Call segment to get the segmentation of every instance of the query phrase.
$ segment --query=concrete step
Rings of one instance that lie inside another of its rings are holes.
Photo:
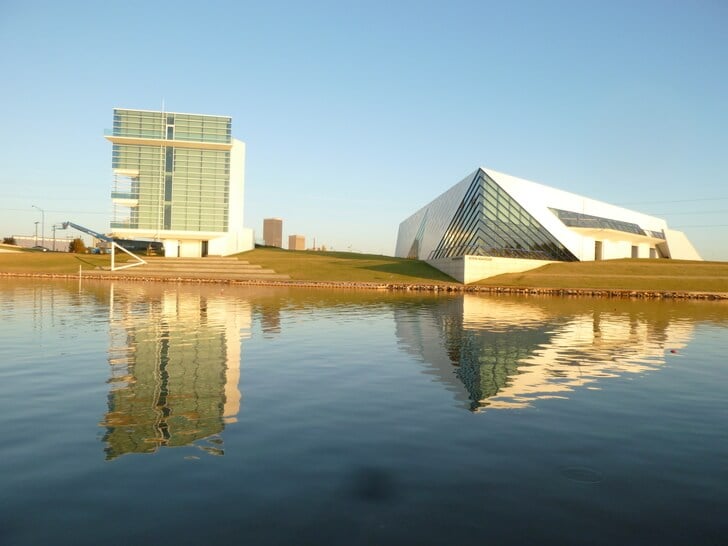
[[[206,270],[206,271],[182,269],[151,269],[141,267],[137,268],[132,268],[121,270],[130,274],[143,275],[182,275],[203,277],[207,277],[211,275],[266,275],[277,274],[274,270],[258,268],[259,269],[241,269],[219,270]]]
[[[141,257],[148,263],[182,264],[249,264],[249,262],[245,260],[238,260],[237,258],[221,257],[191,258],[180,258],[172,257],[168,258],[164,257]]]
[[[156,257],[144,257],[146,264],[119,270],[111,274],[122,276],[135,277],[177,278],[194,279],[233,280],[285,280],[290,279],[289,275],[277,274],[273,269],[264,269],[261,265],[251,264],[245,260],[239,260],[234,257],[176,258]],[[110,274],[110,270],[97,270],[89,274]]]
[[[202,272],[229,271],[258,271],[263,269],[261,265],[223,266],[208,265],[202,266],[193,266],[181,264],[176,265],[164,266],[160,264],[148,264],[133,267],[134,270],[157,271],[179,271]]]
[[[167,272],[163,273],[155,272],[147,272],[141,271],[133,272],[129,270],[123,270],[112,273],[115,275],[130,277],[159,278],[178,279],[176,278],[193,279],[232,280],[287,280],[291,278],[287,275],[278,274],[272,273],[252,273],[248,274],[242,273],[214,273],[203,275],[193,273]],[[104,273],[109,274],[110,272],[106,271],[102,272],[98,271],[91,274],[100,274]]]
[[[102,270],[84,271],[83,276],[106,275],[111,275],[127,277],[157,278],[164,279],[174,279],[181,278],[185,279],[218,280],[288,280],[291,278],[287,275],[273,273],[229,273],[225,272],[213,273],[201,275],[195,272],[152,272],[130,269],[126,269],[113,272]]]

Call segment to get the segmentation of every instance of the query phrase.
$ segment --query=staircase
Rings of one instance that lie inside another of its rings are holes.
[[[143,257],[146,264],[112,272],[104,270],[103,274],[124,277],[139,277],[165,279],[175,279],[179,278],[190,279],[217,280],[286,280],[291,278],[287,275],[277,274],[274,270],[261,268],[263,267],[232,257],[217,257],[209,256],[204,258],[173,258]]]

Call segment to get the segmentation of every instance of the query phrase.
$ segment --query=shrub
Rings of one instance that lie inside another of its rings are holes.
[[[10,237],[5,237],[3,240],[3,244],[12,245],[17,245],[16,240],[12,236]]]
[[[69,245],[69,252],[74,253],[86,253],[87,251],[85,244],[81,238],[74,238]]]

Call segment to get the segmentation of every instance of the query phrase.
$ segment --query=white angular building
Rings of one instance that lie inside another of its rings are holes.
[[[696,260],[702,259],[682,232],[669,229],[665,220],[484,168],[480,168],[399,224],[396,256],[423,260],[461,282],[468,283],[503,273],[527,271],[555,261],[583,261],[625,258],[666,258]]]

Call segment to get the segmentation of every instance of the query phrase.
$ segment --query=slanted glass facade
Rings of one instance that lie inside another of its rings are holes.
[[[135,139],[133,143],[113,143],[112,164],[115,174],[112,196],[115,200],[112,228],[223,232],[227,231],[228,219],[230,174],[230,151],[210,145],[232,143],[230,117],[114,109],[113,136]]]
[[[475,176],[440,242],[428,258],[433,259],[470,255],[566,261],[577,261],[576,257],[482,170],[478,170]]]

